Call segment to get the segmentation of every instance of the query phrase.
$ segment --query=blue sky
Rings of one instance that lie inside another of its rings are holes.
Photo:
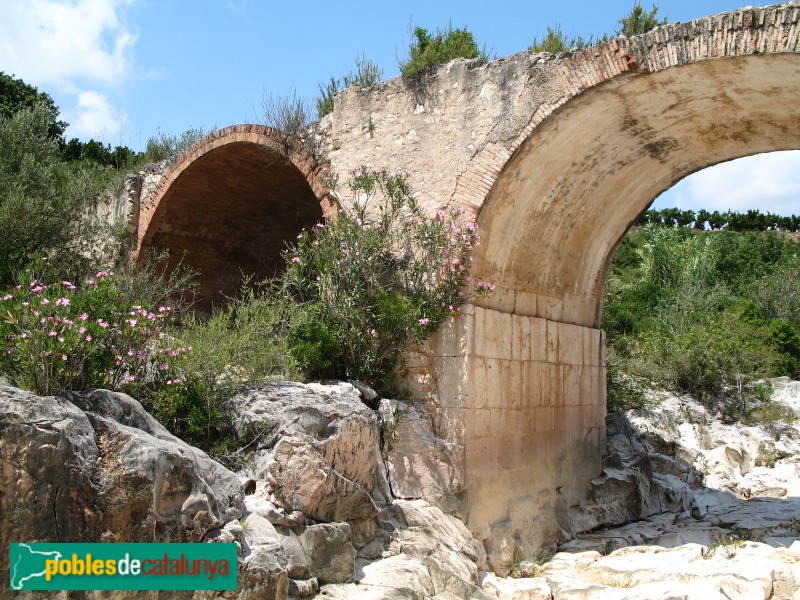
[[[256,120],[264,93],[285,94],[294,86],[298,94],[313,101],[320,83],[347,73],[361,53],[382,67],[384,79],[399,75],[398,58],[405,55],[412,25],[426,27],[467,26],[493,55],[504,56],[523,50],[549,26],[559,22],[565,32],[586,37],[614,31],[619,18],[631,10],[633,0],[544,2],[535,0],[503,1],[323,1],[286,2],[246,0],[0,0],[0,68],[51,94],[70,125],[66,135],[140,149],[157,130],[177,134],[189,128],[223,126]],[[733,176],[743,165],[723,165],[692,176],[671,189],[658,204],[695,208],[759,208],[787,214],[800,209],[791,205],[800,197],[800,151],[752,158],[745,168],[754,173],[745,186]],[[660,0],[658,12],[673,21],[683,21],[740,7],[729,0]]]

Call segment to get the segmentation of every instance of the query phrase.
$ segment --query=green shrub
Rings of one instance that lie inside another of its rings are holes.
[[[190,128],[178,135],[168,134],[159,129],[155,135],[148,138],[143,156],[139,163],[143,164],[157,162],[162,160],[172,155],[182,152],[202,140],[210,132],[201,127],[199,128]]]
[[[658,7],[654,4],[649,12],[644,10],[639,0],[635,0],[634,5],[630,13],[619,20],[620,27],[616,32],[617,36],[622,35],[629,37],[645,33],[655,28],[666,24],[668,17],[658,18]]]
[[[459,305],[474,295],[490,293],[494,286],[484,282],[473,285],[468,273],[471,250],[478,242],[476,225],[464,221],[461,213],[439,211],[432,217],[424,213],[409,187],[406,175],[361,167],[353,172],[350,182],[351,200],[337,218],[302,232],[295,246],[286,252],[287,267],[283,279],[287,290],[307,314],[307,319],[295,324],[289,334],[291,352],[310,378],[332,376],[356,378],[382,389],[391,388],[401,352],[432,334],[448,316],[459,313]]]
[[[437,30],[434,35],[426,29],[421,27],[415,28],[413,34],[415,38],[409,48],[407,60],[401,61],[400,68],[402,75],[410,79],[418,79],[427,73],[435,66],[456,58],[465,58],[470,59],[479,57],[485,60],[489,59],[488,52],[480,49],[472,33],[465,28],[459,29],[453,29],[451,24],[445,31]]]
[[[797,245],[772,234],[698,232],[688,228],[666,227],[650,223],[641,231],[631,234],[632,240],[620,245],[622,261],[612,261],[601,322],[608,333],[609,354],[616,362],[608,377],[610,410],[622,402],[611,392],[620,387],[620,376],[652,382],[669,389],[692,394],[732,417],[743,419],[760,404],[752,392],[753,382],[762,378],[780,375],[796,376],[800,367],[800,332],[794,307],[797,303]],[[639,260],[631,259],[638,252]]]
[[[341,81],[332,76],[325,85],[319,84],[319,94],[316,100],[317,116],[321,118],[333,111],[334,96],[340,89],[352,86],[369,87],[379,82],[383,75],[383,70],[374,62],[365,58],[363,54],[355,59],[355,69],[343,77]]]
[[[748,284],[746,292],[758,306],[760,315],[766,319],[777,319],[789,322],[795,329],[800,327],[800,279],[797,275],[800,271],[800,260],[794,256],[788,256],[783,260],[768,274],[754,279]]]
[[[642,383],[635,378],[621,371],[616,360],[609,356],[607,363],[607,409],[609,413],[622,412],[632,409],[641,409],[648,405],[648,401]]]
[[[292,87],[286,95],[280,95],[264,92],[262,99],[262,107],[260,119],[263,123],[275,129],[278,133],[300,139],[304,131],[312,121],[307,101],[303,98],[297,95],[296,89]],[[285,137],[282,141],[287,144],[289,138]]]
[[[75,278],[87,273],[100,250],[96,244],[101,226],[88,216],[108,178],[108,171],[96,165],[77,163],[64,164],[59,157],[57,142],[50,137],[52,113],[44,104],[20,110],[9,117],[0,117],[0,232],[0,284],[10,284],[16,272],[24,269],[32,257],[50,254],[50,271],[59,270],[61,276]]]
[[[341,88],[341,82],[336,78],[331,76],[329,80],[325,85],[319,84],[319,93],[316,100],[317,117],[320,119],[326,115],[333,112],[334,104],[334,96]]]
[[[563,32],[559,22],[553,27],[547,26],[547,34],[540,40],[536,37],[528,49],[532,53],[547,52],[557,53],[570,51],[573,49],[582,49],[588,46],[592,45],[592,37],[586,40],[581,36],[571,37]]]
[[[213,453],[215,445],[227,446],[226,440],[231,438],[232,409],[229,404],[230,397],[243,389],[254,388],[276,378],[291,378],[297,374],[286,340],[291,321],[297,317],[295,307],[283,301],[280,293],[257,294],[252,288],[246,287],[241,294],[224,308],[216,310],[209,319],[202,321],[189,313],[181,325],[168,330],[166,339],[171,340],[170,345],[189,350],[185,352],[166,351],[161,353],[162,366],[166,366],[177,375],[170,386],[140,386],[139,396],[154,416],[175,434]]]

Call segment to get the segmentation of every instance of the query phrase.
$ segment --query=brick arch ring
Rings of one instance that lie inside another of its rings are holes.
[[[322,181],[319,163],[300,142],[267,126],[250,124],[231,126],[214,132],[175,158],[161,177],[152,193],[141,199],[134,258],[139,261],[153,251],[169,251],[172,266],[179,262],[199,272],[199,309],[207,310],[237,293],[244,278],[251,276],[261,279],[277,274],[282,268],[281,252],[302,229],[336,213],[337,202]]]

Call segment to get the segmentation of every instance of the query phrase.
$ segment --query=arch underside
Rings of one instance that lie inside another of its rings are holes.
[[[800,148],[800,55],[776,54],[708,60],[649,74],[626,74],[586,91],[560,108],[537,128],[501,173],[482,209],[479,220],[484,241],[476,258],[476,276],[497,283],[498,293],[481,304],[500,310],[597,328],[608,265],[614,248],[633,222],[659,194],[689,174],[718,163],[757,153]]]
[[[168,250],[173,266],[180,262],[198,272],[199,298],[196,308],[203,313],[236,295],[245,277],[253,277],[255,281],[278,274],[284,268],[281,252],[303,228],[312,226],[322,218],[322,208],[304,175],[291,161],[273,150],[252,142],[232,142],[212,149],[187,165],[171,184],[159,201],[159,212],[142,243],[141,255],[152,249]]]

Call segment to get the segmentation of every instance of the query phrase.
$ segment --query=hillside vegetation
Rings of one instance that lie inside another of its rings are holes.
[[[710,231],[651,223],[631,231],[620,244],[609,271],[601,326],[607,331],[609,371],[609,408],[613,410],[643,403],[643,389],[651,384],[691,394],[735,417],[745,420],[758,417],[765,391],[753,383],[764,377],[800,375],[800,246],[777,231],[758,232]]]

